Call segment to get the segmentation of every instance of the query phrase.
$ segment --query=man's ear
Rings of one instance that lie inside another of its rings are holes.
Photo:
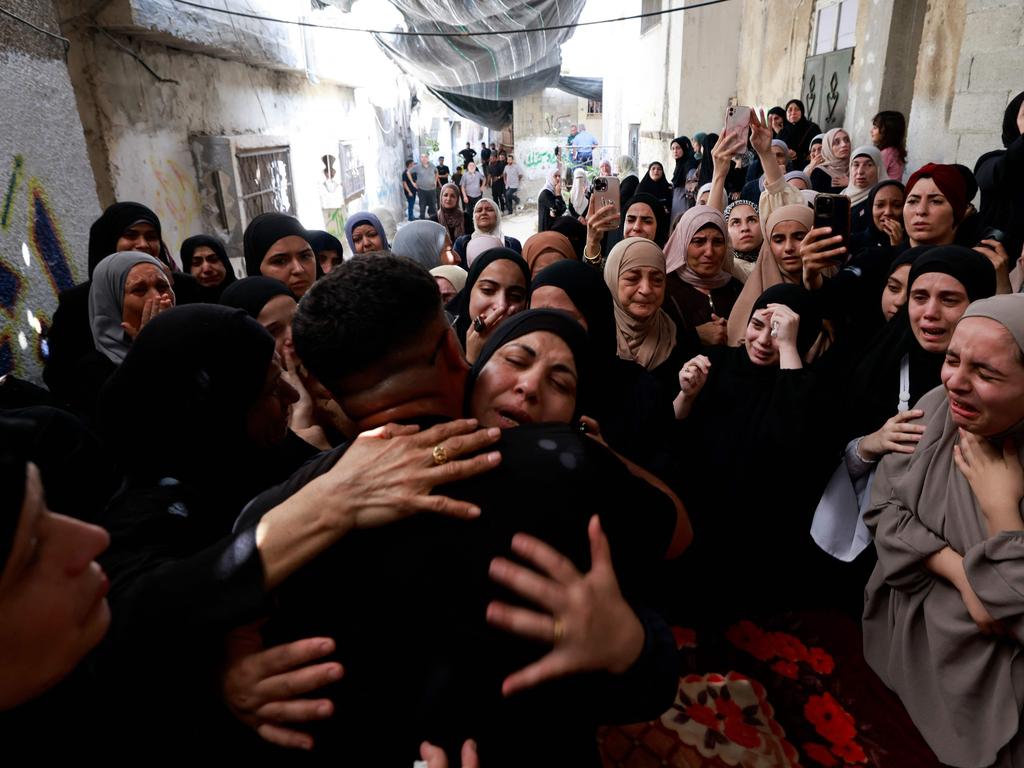
[[[449,328],[442,350],[444,361],[449,368],[453,370],[460,370],[464,372],[468,372],[470,365],[466,359],[464,351],[453,328]]]

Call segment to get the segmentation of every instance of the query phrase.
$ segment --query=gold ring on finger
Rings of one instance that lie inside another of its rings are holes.
[[[565,634],[565,628],[564,623],[561,619],[556,617],[553,624],[553,636],[552,643],[555,645],[559,644],[564,638]]]
[[[441,465],[447,463],[449,459],[447,452],[444,446],[440,444],[433,446],[432,453],[432,458],[435,465]]]

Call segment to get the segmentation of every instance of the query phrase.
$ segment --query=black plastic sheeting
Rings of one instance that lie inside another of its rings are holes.
[[[556,87],[571,94],[584,98],[592,100],[601,101],[603,92],[603,80],[600,78],[585,78],[579,77],[559,76]]]
[[[601,99],[600,79],[560,77],[560,46],[575,32],[573,28],[500,35],[476,35],[463,37],[377,34],[375,38],[381,47],[404,72],[418,80],[455,112],[490,128],[501,129],[512,121],[512,100],[550,87],[558,87],[586,98]],[[587,0],[390,0],[403,15],[408,31],[458,33],[545,27],[576,23]]]

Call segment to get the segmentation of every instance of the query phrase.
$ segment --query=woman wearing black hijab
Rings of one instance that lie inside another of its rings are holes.
[[[475,358],[475,354],[486,337],[503,319],[525,308],[531,281],[530,268],[522,256],[508,248],[494,248],[483,253],[475,260],[469,271],[465,286],[445,308],[453,318],[453,327],[464,350]],[[496,262],[509,261],[515,268],[488,271]],[[477,283],[483,278],[487,286],[487,294]],[[467,340],[471,335],[473,344],[467,345]]]
[[[666,177],[664,167],[660,162],[655,161],[649,164],[648,170],[638,185],[636,194],[646,194],[658,199],[667,213],[671,210],[673,198],[673,190]]]
[[[811,140],[821,132],[817,124],[807,119],[806,110],[802,101],[798,99],[791,99],[785,105],[785,124],[781,133],[780,137],[797,156],[793,160],[793,167],[802,169],[808,164]]]
[[[101,434],[125,473],[126,481],[101,518],[113,542],[101,561],[111,580],[110,601],[114,620],[96,663],[114,709],[105,715],[116,717],[123,728],[118,749],[140,738],[150,751],[158,745],[170,747],[170,728],[188,710],[192,724],[207,724],[211,730],[226,730],[213,684],[222,651],[223,634],[231,628],[256,619],[266,609],[264,564],[253,531],[230,536],[233,522],[249,499],[274,483],[283,481],[316,451],[308,446],[300,453],[286,440],[288,408],[295,391],[281,381],[272,336],[241,311],[202,303],[163,312],[146,326],[102,394]],[[160,418],[159,438],[140,441],[139,419],[150,413]],[[193,739],[203,739],[203,727],[197,727]]]
[[[694,156],[694,152],[690,139],[685,136],[679,136],[671,141],[671,148],[674,160],[674,168],[671,180],[672,190],[672,203],[670,207],[670,219],[674,220],[677,216],[682,214],[688,207],[685,185],[688,172],[693,169],[698,167],[699,163]]]
[[[995,291],[995,271],[989,260],[975,251],[957,246],[940,246],[921,251],[911,266],[907,284],[908,301],[885,326],[869,345],[845,380],[848,386],[844,398],[845,429],[841,442],[876,431],[897,411],[898,406],[912,407],[922,395],[940,384],[939,376],[952,327],[969,302],[993,295]],[[949,316],[933,317],[933,311],[919,308],[925,298],[915,295],[915,284],[923,277],[935,274],[951,277],[964,293],[963,307]],[[949,331],[943,336],[937,332],[943,329]]]
[[[981,156],[976,163],[974,171],[981,194],[980,215],[985,226],[998,228],[1005,233],[1004,246],[1012,262],[1018,258],[1024,246],[1024,180],[1024,90],[1009,102],[1003,117],[1001,138],[1005,149],[993,151]]]
[[[698,171],[698,186],[702,186],[711,182],[713,178],[714,168],[712,152],[719,139],[718,134],[708,133],[702,143],[703,151]]]
[[[546,268],[537,275],[531,288],[530,308],[543,307],[563,310],[579,320],[586,330],[591,345],[595,385],[588,390],[584,411],[598,422],[602,436],[611,448],[632,461],[662,477],[672,477],[670,447],[672,408],[670,397],[659,388],[655,377],[638,364],[618,357],[612,296],[599,272],[579,262],[561,261]]]
[[[679,375],[684,389],[677,406],[681,494],[694,522],[695,540],[690,566],[698,573],[727,569],[730,575],[708,594],[705,606],[697,593],[688,598],[709,617],[800,606],[813,575],[804,566],[811,545],[807,534],[820,490],[813,479],[823,473],[819,434],[825,395],[817,371],[801,363],[823,328],[813,295],[798,286],[781,284],[769,288],[755,302],[748,322],[745,346],[713,348],[686,363]]]
[[[320,230],[307,230],[308,242],[316,254],[320,273],[326,274],[343,261],[344,255],[344,249],[340,240],[331,233]]]
[[[223,244],[218,238],[202,234],[187,238],[179,248],[183,271],[192,275],[199,284],[198,300],[207,303],[217,303],[223,290],[237,279]]]
[[[599,265],[617,243],[628,237],[643,237],[653,241],[663,249],[668,239],[670,222],[668,211],[659,198],[643,192],[639,192],[626,202],[622,209],[623,213],[612,211],[596,212],[587,222],[587,240],[583,253],[584,260],[592,265]]]
[[[322,273],[316,254],[309,242],[309,233],[296,218],[282,213],[272,212],[258,215],[248,224],[243,235],[243,249],[247,276],[263,275],[279,280],[287,286],[297,298],[301,298]]]
[[[587,415],[588,390],[598,384],[593,375],[590,343],[582,326],[569,313],[555,309],[528,309],[506,320],[489,337],[470,370],[466,384],[466,415],[477,419],[483,427],[509,428],[529,423],[552,423],[577,424],[582,416]],[[533,345],[534,355],[524,354],[517,348],[508,355],[509,360],[494,360],[499,373],[486,370],[496,354],[501,358],[503,346],[537,333],[544,333],[560,340],[573,360],[571,368],[560,349],[553,345]],[[523,397],[514,386],[508,386],[522,373],[539,365],[555,385],[537,391],[535,397]]]
[[[864,204],[866,227],[858,231],[853,231],[850,236],[850,252],[855,255],[868,248],[887,248],[895,247],[906,241],[906,235],[903,226],[902,208],[905,197],[905,188],[899,180],[887,179],[875,185],[871,190]]]

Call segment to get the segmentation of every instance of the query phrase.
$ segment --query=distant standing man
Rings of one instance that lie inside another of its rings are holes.
[[[448,183],[449,183],[450,168],[445,164],[445,158],[440,155],[438,164],[436,168],[438,181],[437,188],[438,189]]]
[[[506,208],[509,213],[514,213],[516,209],[516,205],[519,201],[517,193],[520,183],[524,176],[522,169],[516,162],[513,154],[507,155],[507,163],[504,170],[504,180],[506,188]]]
[[[458,153],[464,159],[463,165],[467,167],[470,162],[474,162],[477,153],[472,147],[470,142],[467,142],[465,148]],[[486,163],[486,160],[482,161]]]
[[[484,142],[481,142],[481,148],[480,152],[481,164],[485,166],[488,162],[490,158],[492,153],[491,151]]]
[[[401,180],[404,194],[407,202],[408,214],[408,220],[411,221],[415,219],[415,204],[417,187],[414,161],[410,159],[406,163],[406,168],[402,175]]]
[[[419,218],[423,219],[436,216],[437,212],[437,168],[429,159],[429,155],[425,153],[420,155],[420,163],[416,168],[416,187],[419,200]]]
[[[578,132],[572,141],[572,150],[577,166],[588,165],[592,162],[593,152],[593,148],[599,144],[595,136],[586,130],[585,124],[580,123]]]

